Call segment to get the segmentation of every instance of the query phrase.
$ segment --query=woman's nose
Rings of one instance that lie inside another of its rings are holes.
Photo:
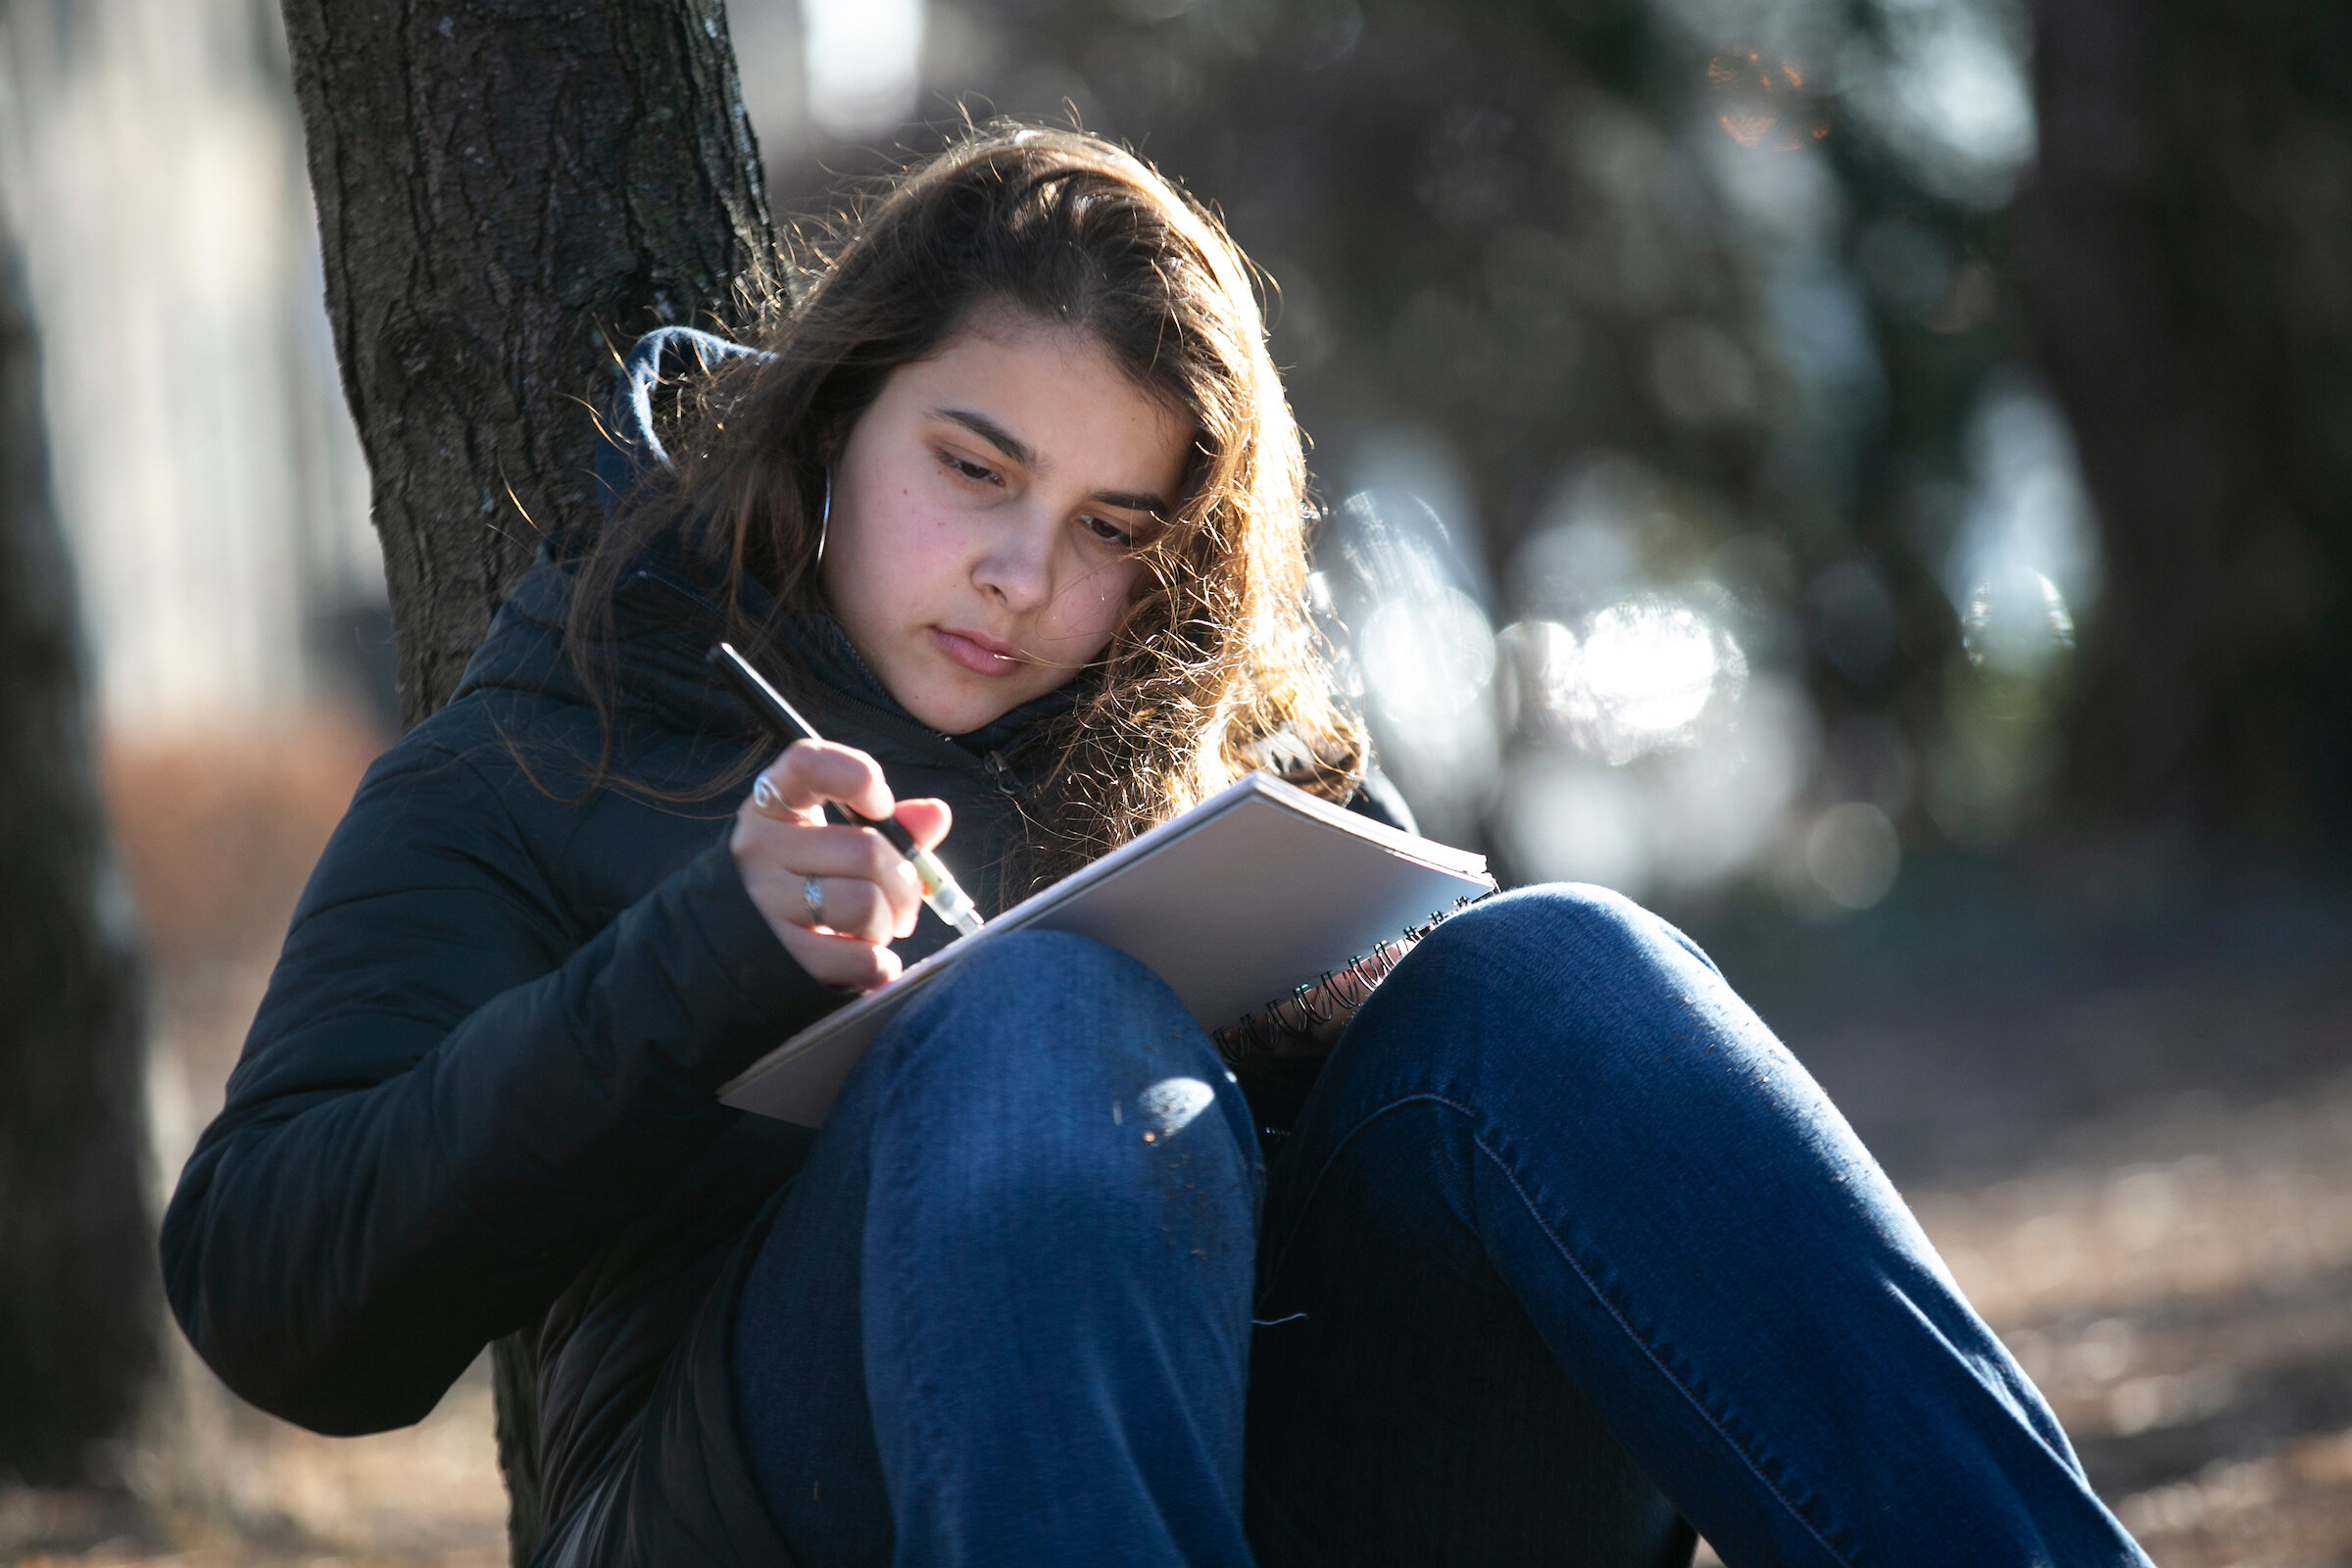
[[[1035,514],[997,535],[975,565],[974,580],[977,585],[1001,600],[1010,612],[1023,612],[1041,609],[1052,600],[1052,524]]]

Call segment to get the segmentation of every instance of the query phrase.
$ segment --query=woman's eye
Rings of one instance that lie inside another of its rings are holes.
[[[939,455],[942,462],[960,477],[976,482],[994,483],[999,477],[993,469],[950,452],[944,452]]]
[[[1088,515],[1082,519],[1085,527],[1099,540],[1122,548],[1132,548],[1133,534],[1109,519],[1100,516]]]

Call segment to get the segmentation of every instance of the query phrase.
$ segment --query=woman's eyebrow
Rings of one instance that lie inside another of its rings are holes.
[[[1000,450],[1004,456],[1023,466],[1044,471],[1044,466],[1034,449],[987,416],[969,411],[945,408],[932,410],[934,415],[965,427]],[[1095,491],[1089,499],[1113,509],[1163,515],[1170,509],[1164,498],[1150,493],[1115,491]]]
[[[1039,466],[1034,449],[994,420],[983,415],[967,411],[942,408],[932,411],[939,416],[963,426],[998,448],[1005,456],[1023,466],[1035,467]]]
[[[1097,503],[1114,509],[1159,515],[1164,515],[1169,509],[1166,502],[1158,496],[1141,493],[1113,491],[1095,491],[1088,498]]]

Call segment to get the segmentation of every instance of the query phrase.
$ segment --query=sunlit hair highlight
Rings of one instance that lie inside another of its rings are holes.
[[[674,465],[640,487],[582,565],[566,642],[590,691],[609,690],[612,593],[628,563],[659,534],[675,528],[691,569],[713,585],[735,639],[788,664],[772,629],[747,624],[736,591],[749,573],[792,612],[824,610],[816,564],[826,473],[896,368],[934,354],[980,313],[999,310],[1086,332],[1133,379],[1188,421],[1197,435],[1177,512],[1138,548],[1145,568],[1128,611],[1098,665],[1080,674],[1083,699],[1022,747],[1032,831],[1017,882],[1034,884],[1094,858],[1256,767],[1269,766],[1325,799],[1344,799],[1361,777],[1366,753],[1360,725],[1335,704],[1306,606],[1306,483],[1299,436],[1268,352],[1251,271],[1218,221],[1128,151],[1077,130],[992,122],[890,181],[807,255],[797,301],[778,286],[754,301],[742,337],[770,353],[720,367],[688,388],[664,438]]]

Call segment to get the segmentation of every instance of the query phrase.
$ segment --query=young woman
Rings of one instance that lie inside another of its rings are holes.
[[[1355,724],[1327,696],[1303,614],[1302,462],[1241,258],[1214,222],[1126,153],[1074,132],[990,128],[914,171],[867,211],[799,303],[760,324],[760,352],[675,331],[640,347],[603,471],[618,509],[600,538],[552,547],[507,603],[456,698],[373,766],[310,884],[226,1101],[182,1176],[163,1236],[172,1302],[192,1343],[245,1397],[320,1432],[363,1433],[417,1420],[492,1339],[521,1331],[536,1350],[548,1564],[1658,1564],[1688,1561],[1693,1524],[1732,1565],[2138,1564],[2036,1393],[1963,1299],[1896,1196],[1809,1079],[1687,939],[1633,905],[1590,887],[1523,890],[1458,915],[1408,956],[1345,1029],[1268,1172],[1257,1138],[1296,1063],[1257,1072],[1259,1113],[1169,992],[1139,964],[1084,939],[1029,933],[996,942],[872,1044],[820,1135],[719,1108],[713,1091],[771,1045],[947,939],[902,860],[869,829],[823,825],[823,801],[895,815],[997,907],[1257,765],[1392,819]],[[703,659],[725,636],[794,686],[831,741],[772,756]],[[1204,1086],[1191,1121],[1151,1124],[1137,1097],[1172,1077]]]

